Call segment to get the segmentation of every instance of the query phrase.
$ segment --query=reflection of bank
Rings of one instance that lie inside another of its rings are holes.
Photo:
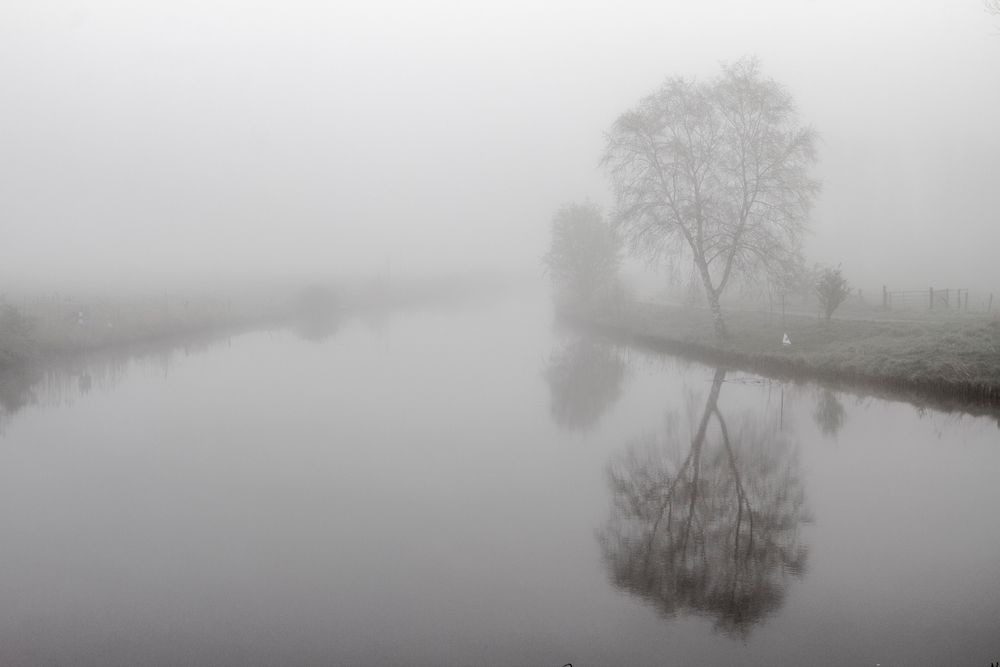
[[[230,333],[205,333],[196,335],[180,336],[88,351],[80,354],[58,355],[53,358],[0,366],[0,435],[6,424],[19,412],[30,405],[57,406],[67,405],[95,390],[103,392],[111,391],[125,376],[134,364],[148,365],[161,370],[165,377],[182,352],[185,357],[193,353],[199,353],[230,341]]]
[[[543,372],[550,389],[550,412],[553,419],[558,425],[572,431],[588,431],[597,425],[603,415],[620,398],[626,367],[619,350],[607,343],[586,335],[575,338],[553,351]]]
[[[342,324],[341,317],[335,313],[311,313],[298,317],[294,329],[297,335],[303,340],[311,342],[323,342],[336,334]]]
[[[4,422],[17,412],[35,401],[34,387],[40,376],[35,366],[27,363],[16,363],[0,367],[0,431],[2,431]]]
[[[610,465],[609,474],[613,500],[613,512],[601,536],[605,560],[614,585],[646,600],[664,614],[692,613],[711,617],[720,631],[745,638],[754,624],[782,606],[788,577],[803,573],[807,551],[798,541],[799,525],[806,519],[795,451],[774,420],[765,422],[748,414],[728,423],[717,404],[726,371],[716,371],[712,386],[689,447],[680,447],[680,439],[671,437],[633,444]]]

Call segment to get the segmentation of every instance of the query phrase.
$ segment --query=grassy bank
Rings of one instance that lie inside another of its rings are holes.
[[[100,303],[77,304],[39,301],[18,309],[31,328],[31,334],[37,356],[88,351],[229,328],[241,328],[281,317],[283,313],[278,308],[265,305],[236,304],[219,300],[173,299],[159,299]]]
[[[300,326],[311,330],[330,325],[329,320],[351,313],[398,311],[410,308],[467,303],[500,293],[508,288],[507,278],[482,272],[387,282],[380,279],[332,286],[322,283],[251,288],[213,296],[194,293],[178,293],[139,297],[113,296],[74,296],[54,294],[0,298],[0,368],[53,356],[80,353],[229,330],[241,330],[280,325]]]
[[[629,303],[612,312],[598,314],[577,312],[566,314],[570,319],[641,344],[719,364],[728,365],[770,375],[807,379],[816,379],[894,393],[920,396],[947,407],[969,404],[993,408],[1000,407],[1000,321],[985,317],[926,321],[834,320],[826,322],[813,317],[779,315],[740,311],[725,314],[731,338],[721,343],[715,340],[709,311],[700,309],[633,303]],[[785,331],[793,344],[781,345]]]
[[[289,321],[300,309],[298,294],[282,293],[277,295],[213,297],[193,295],[163,295],[152,297],[130,297],[108,298],[56,296],[11,299],[0,305],[0,367],[32,362],[49,358],[174,339],[216,332],[243,330]]]

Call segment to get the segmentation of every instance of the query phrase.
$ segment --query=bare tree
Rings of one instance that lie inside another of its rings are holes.
[[[851,292],[847,280],[843,278],[840,267],[834,268],[828,267],[821,270],[815,285],[815,291],[827,321],[831,319],[832,314],[847,298]]]
[[[984,3],[987,10],[988,11],[993,14],[1000,15],[1000,0],[984,0]]]
[[[557,211],[552,220],[550,249],[543,259],[543,263],[556,286],[578,304],[589,304],[602,289],[610,289],[617,281],[621,258],[621,242],[606,220],[599,207],[589,202],[584,204],[575,203],[565,204]]]
[[[652,258],[691,258],[702,281],[713,317],[716,334],[723,339],[727,333],[718,299],[736,278],[760,279],[785,272],[800,259],[800,238],[819,183],[807,174],[815,158],[816,132],[800,125],[790,93],[773,80],[762,76],[757,59],[745,59],[723,68],[721,75],[706,83],[674,77],[617,119],[608,135],[603,161],[613,182],[617,203],[614,224],[621,229],[632,251]]]

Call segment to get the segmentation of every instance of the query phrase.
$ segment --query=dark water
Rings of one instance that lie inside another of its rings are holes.
[[[544,301],[513,299],[487,308],[409,313],[374,321],[351,320],[336,328],[246,334],[204,346],[78,364],[19,383],[8,378],[0,392],[0,665],[256,664],[805,665],[987,665],[1000,659],[1000,436],[995,419],[950,414],[766,379],[615,346],[555,328]]]

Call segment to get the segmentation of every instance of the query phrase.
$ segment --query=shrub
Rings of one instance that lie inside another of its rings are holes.
[[[821,270],[815,284],[815,290],[827,321],[831,318],[832,314],[846,299],[850,294],[848,283],[842,276],[840,266],[836,268],[827,267]]]

